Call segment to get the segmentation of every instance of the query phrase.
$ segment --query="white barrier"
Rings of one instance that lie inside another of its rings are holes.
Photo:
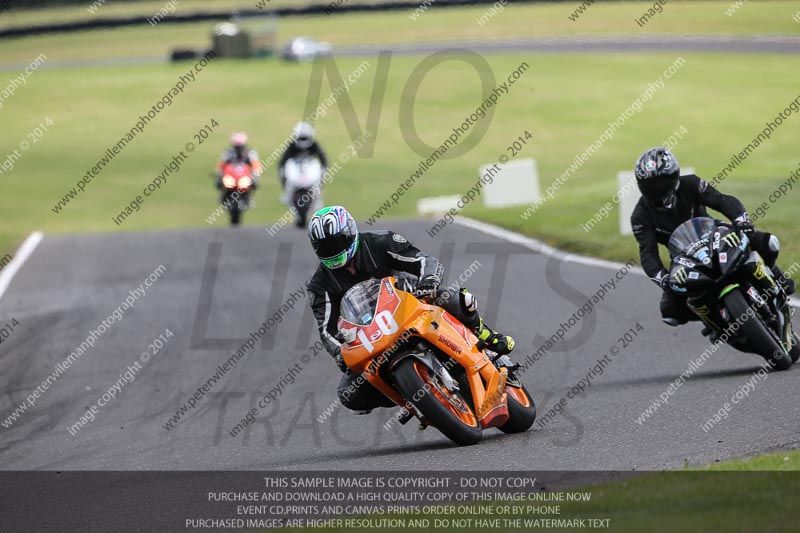
[[[484,206],[491,208],[498,208],[523,205],[532,205],[540,200],[540,186],[537,166],[535,159],[527,158],[525,159],[511,160],[504,164],[496,163],[500,170],[494,174],[492,183],[484,184],[483,197]],[[479,167],[479,177],[484,175],[496,164],[490,164]]]
[[[450,195],[452,196],[447,196],[424,198],[419,200],[417,206],[417,212],[421,215],[427,215],[440,216],[447,212],[452,208],[458,209],[457,203],[461,199],[461,195]]]

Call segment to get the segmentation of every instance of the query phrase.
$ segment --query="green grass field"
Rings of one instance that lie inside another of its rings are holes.
[[[572,501],[527,501],[521,504],[505,502],[501,504],[479,503],[482,513],[465,515],[439,512],[399,515],[372,515],[363,518],[422,518],[448,520],[472,520],[472,525],[464,527],[447,526],[437,527],[436,531],[474,533],[492,530],[513,531],[586,531],[594,528],[618,533],[663,532],[788,532],[797,530],[795,495],[800,488],[800,479],[796,472],[800,467],[800,452],[796,450],[721,463],[700,469],[665,472],[642,473],[626,480],[609,482],[586,487],[568,489],[563,492],[581,495],[589,500]],[[525,520],[541,520],[605,520],[583,527],[549,526],[544,522],[523,525]],[[511,522],[501,522],[499,528],[476,524],[476,519],[493,520],[522,520],[523,527],[517,527]],[[328,527],[312,529],[317,531],[348,531],[352,529]],[[431,529],[414,529],[384,528],[390,531],[423,531]],[[311,529],[292,528],[282,531],[307,531]],[[508,511],[509,506],[519,509],[518,514]],[[491,506],[492,512],[484,511]]]
[[[0,141],[0,164],[47,116],[55,123],[4,176],[7,192],[0,200],[0,250],[11,250],[33,229],[55,232],[114,231],[201,226],[217,205],[209,174],[232,129],[245,129],[264,158],[274,150],[302,116],[312,66],[263,61],[215,61],[139,136],[59,215],[50,208],[192,65],[187,64],[40,70],[2,104],[0,115],[4,128]],[[526,207],[492,210],[473,204],[463,212],[544,239],[550,243],[621,260],[637,256],[633,238],[618,236],[616,211],[588,234],[579,227],[615,192],[617,171],[631,168],[637,155],[682,127],[689,131],[674,149],[683,165],[695,167],[701,176],[712,177],[798,94],[799,62],[795,55],[681,53],[686,63],[561,189],[558,194],[527,221],[519,217]],[[418,198],[466,192],[476,182],[478,165],[495,161],[511,142],[527,130],[535,137],[521,155],[537,159],[543,188],[550,183],[678,57],[675,53],[633,54],[492,54],[485,57],[499,82],[524,61],[531,67],[499,102],[487,132],[476,147],[461,157],[439,161],[387,216],[381,226],[391,226],[389,218],[414,216]],[[421,157],[406,145],[399,124],[403,88],[422,57],[392,57],[373,156],[348,162],[325,192],[326,201],[348,204],[360,219],[366,219],[417,166]],[[481,101],[477,72],[463,61],[447,61],[428,73],[418,91],[413,112],[417,130],[430,145],[439,144]],[[155,44],[163,48],[183,43],[190,26],[168,27],[169,40],[149,37],[164,28],[114,30],[7,40],[0,51],[0,64],[31,58],[41,51],[49,57],[75,58],[105,42],[104,54],[123,54]],[[800,132],[800,118],[792,116],[727,179],[722,188],[754,207],[766,199],[800,162],[795,140]],[[438,27],[437,39],[465,37],[476,10],[431,10],[414,24],[403,14],[342,16],[336,24],[308,18],[322,33],[306,32],[335,42],[369,40],[393,23],[386,39],[409,40],[417,35],[408,27]],[[779,30],[791,2],[750,3],[733,18],[720,14],[720,2],[678,3],[651,22],[653,32],[672,17],[680,17],[682,31],[700,30],[704,18],[715,22],[706,31],[766,31],[767,20]],[[119,229],[112,220],[212,117],[222,126],[193,153],[180,172]],[[800,261],[800,233],[794,220],[797,198],[794,191],[770,209],[759,225],[783,238],[785,263]],[[522,13],[538,24],[558,16],[566,20],[565,5],[509,7],[482,30],[522,35]],[[375,57],[337,59],[336,66],[345,77],[365,59],[371,66],[350,91],[360,125],[365,123],[379,61]],[[254,209],[245,216],[247,224],[270,225],[282,214],[274,168],[268,169]],[[351,139],[336,105],[317,121],[318,135],[332,159],[345,152]],[[601,18],[610,29],[609,13],[624,12],[630,4],[596,5],[572,26],[594,31],[590,21]],[[332,88],[324,81],[321,94],[327,96]],[[437,238],[448,239],[446,229]]]
[[[773,532],[796,531],[794,494],[800,489],[800,479],[795,472],[800,466],[800,453],[792,451],[721,463],[701,470],[644,474],[625,481],[612,482],[587,488],[592,494],[591,502],[564,502],[559,518],[599,518],[610,519],[611,530],[622,533],[647,531],[660,532],[705,532],[709,531],[746,532],[769,531]],[[567,528],[564,531],[581,531],[585,529]],[[527,518],[539,518],[530,514]]]
[[[788,451],[757,455],[757,456],[723,462],[698,468],[695,470],[708,471],[735,471],[739,472],[748,471],[796,471],[800,470],[800,450],[792,450]]]
[[[562,506],[562,518],[609,518],[614,532],[668,531],[684,532],[729,531],[795,531],[797,526],[793,518],[795,505],[793,496],[800,488],[800,479],[795,472],[800,469],[800,451],[793,450],[720,463],[687,471],[644,474],[626,481],[611,482],[588,488],[592,495],[591,502],[568,502]]]
[[[212,117],[221,123],[220,129],[193,154],[182,171],[123,226],[123,230],[205,225],[205,217],[217,204],[208,176],[230,130],[246,129],[263,157],[279,145],[303,112],[311,65],[288,65],[268,60],[254,63],[214,62],[135,141],[58,216],[49,209],[175,82],[190,65],[148,66],[39,71],[0,110],[6,130],[0,142],[0,155],[12,152],[34,126],[49,116],[55,123],[6,176],[8,193],[0,199],[0,210],[5,215],[0,244],[6,250],[31,230],[60,231],[118,230],[111,220]],[[636,252],[631,238],[617,235],[616,212],[587,235],[580,227],[615,191],[617,171],[630,168],[639,152],[662,141],[682,126],[689,132],[675,149],[681,161],[707,177],[716,173],[763,128],[764,122],[797,96],[798,59],[793,56],[682,54],[687,62],[661,90],[528,221],[519,218],[525,207],[498,210],[470,207],[464,212],[561,245],[583,240],[577,248],[624,260]],[[499,103],[485,138],[465,156],[438,162],[387,216],[414,216],[418,198],[466,192],[477,179],[477,166],[497,159],[514,139],[528,129],[535,140],[522,154],[537,160],[544,187],[564,171],[576,155],[601,134],[606,123],[614,120],[676,57],[670,54],[628,55],[518,55],[486,56],[499,80],[526,60],[532,67]],[[417,166],[420,157],[406,145],[399,127],[400,94],[419,57],[393,57],[373,157],[348,162],[325,192],[326,200],[348,204],[361,219],[368,217]],[[480,101],[477,73],[463,62],[447,61],[426,76],[417,96],[414,113],[418,130],[429,144],[440,144]],[[800,119],[791,118],[726,181],[722,189],[738,194],[751,206],[760,203],[799,164],[794,141],[800,128]],[[782,236],[789,260],[800,260],[794,196],[772,207],[760,225]],[[338,108],[332,107],[316,126],[330,157],[337,158],[351,143]],[[269,224],[282,214],[272,167],[257,195],[258,206],[245,217],[250,224]],[[360,124],[365,124],[378,59],[372,57],[369,69],[350,91]],[[344,76],[356,69],[362,59],[340,59],[335,63]],[[331,91],[326,81],[322,89],[323,98]]]

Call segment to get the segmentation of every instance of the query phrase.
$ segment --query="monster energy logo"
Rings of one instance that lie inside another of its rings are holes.
[[[724,237],[723,240],[727,245],[732,247],[737,246],[741,243],[740,238],[738,234],[734,233],[730,233]]]
[[[711,311],[707,305],[703,305],[698,307],[692,305],[691,303],[687,302],[687,304],[696,315],[707,325],[715,329],[717,327],[714,322],[710,320],[710,313]]]
[[[767,279],[774,288],[776,286],[775,282],[772,278],[772,276],[768,276],[768,273],[766,269],[763,261],[759,260],[757,264],[757,267],[753,275],[755,279],[760,280]]]
[[[685,283],[687,279],[687,274],[686,269],[682,267],[683,268],[681,268],[675,272],[673,276],[676,282],[676,283],[681,284]]]

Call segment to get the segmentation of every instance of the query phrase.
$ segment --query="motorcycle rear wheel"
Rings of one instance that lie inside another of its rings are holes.
[[[443,434],[455,443],[463,446],[476,444],[482,439],[483,433],[476,415],[468,403],[459,393],[447,390],[440,381],[426,365],[414,357],[409,357],[398,363],[394,370],[394,374],[398,390],[425,418]]]
[[[748,311],[749,305],[740,288],[736,289],[723,296],[723,302],[732,317],[746,317],[742,322],[741,328],[747,337],[752,347],[777,370],[787,370],[793,363],[792,357],[786,353],[774,334],[770,332],[759,315],[749,316]]]

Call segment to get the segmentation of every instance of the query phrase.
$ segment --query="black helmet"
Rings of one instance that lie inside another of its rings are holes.
[[[680,169],[678,161],[666,147],[654,147],[643,153],[638,159],[635,165],[635,175],[639,189],[644,197],[654,205],[670,207],[680,183]]]

